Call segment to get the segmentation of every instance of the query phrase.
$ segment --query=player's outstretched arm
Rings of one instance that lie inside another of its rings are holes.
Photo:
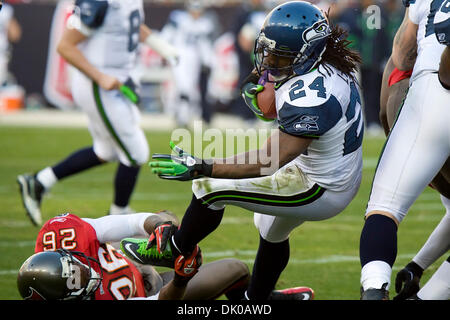
[[[312,141],[312,139],[294,136],[278,130],[268,139],[261,149],[251,151],[237,155],[219,162],[215,162],[213,166],[212,177],[217,178],[226,178],[233,179],[257,177],[264,175],[263,171],[267,172],[266,175],[271,174],[304,152]]]
[[[127,215],[109,215],[94,219],[90,218],[83,218],[83,220],[90,224],[95,230],[100,243],[113,242],[117,242],[125,238],[132,237],[147,237],[151,235],[159,225],[169,222],[176,226],[179,224],[177,217],[172,213],[168,211],[163,211],[158,213],[154,213],[146,212]]]
[[[261,149],[249,151],[226,159],[206,160],[200,159],[188,154],[171,142],[171,147],[177,154],[176,156],[164,154],[156,154],[152,156],[154,160],[149,163],[153,173],[164,179],[184,181],[204,177],[236,179],[249,178],[272,174],[277,170],[304,152],[313,139],[294,136],[278,130],[269,138]]]

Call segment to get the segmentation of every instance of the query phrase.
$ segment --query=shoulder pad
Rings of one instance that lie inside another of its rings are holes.
[[[78,14],[82,23],[91,28],[99,28],[102,24],[108,8],[108,0],[76,0],[75,5],[75,13]]]
[[[303,107],[292,105],[286,102],[283,105],[278,112],[278,117],[280,126],[280,130],[292,135],[313,138],[318,138],[336,125],[342,116],[342,109],[338,100],[332,95],[331,95],[329,99],[321,105],[310,107]]]

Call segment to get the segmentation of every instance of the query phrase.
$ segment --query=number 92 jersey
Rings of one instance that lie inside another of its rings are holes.
[[[74,28],[84,35],[89,37],[78,46],[88,60],[92,64],[103,72],[118,77],[126,77],[134,66],[136,58],[136,49],[139,43],[140,26],[144,21],[144,17],[143,4],[142,0],[76,0],[74,10],[72,15],[69,19],[67,24],[68,28]]]
[[[103,279],[101,284],[95,293],[95,300],[122,300],[134,297],[145,297],[145,289],[142,276],[134,265],[120,253],[108,244],[101,244],[98,239],[94,228],[88,223],[77,216],[69,213],[54,217],[47,221],[41,229],[36,240],[35,253],[45,251],[52,251],[61,248],[71,251],[78,251],[82,252],[87,256],[96,259],[99,263],[90,263],[94,270],[99,274],[103,274]]]
[[[304,75],[294,77],[281,85],[276,90],[276,105],[280,130],[291,135],[314,139],[305,152],[294,160],[309,177],[320,185],[330,190],[339,191],[344,190],[358,180],[362,166],[362,157],[363,119],[360,96],[355,83],[349,76],[343,74],[333,67],[328,65],[330,72],[321,66]]]

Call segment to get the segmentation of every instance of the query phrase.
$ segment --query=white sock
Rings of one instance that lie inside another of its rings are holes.
[[[114,204],[111,204],[109,212],[110,215],[119,215],[132,213],[132,211],[129,206],[122,207],[118,206],[113,203]]]
[[[389,290],[390,281],[392,270],[389,264],[385,262],[380,260],[375,260],[377,261],[372,261],[368,263],[362,268],[361,273],[361,284],[364,291],[370,288],[380,289],[384,283],[388,284],[385,290]]]
[[[419,291],[417,294],[418,297],[423,300],[446,300],[450,299],[450,264],[448,261],[444,261],[438,269],[427,282]]]
[[[58,180],[51,167],[47,167],[37,173],[36,177],[41,184],[43,185],[46,190],[49,190]]]

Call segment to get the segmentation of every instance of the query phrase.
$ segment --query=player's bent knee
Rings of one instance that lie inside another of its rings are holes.
[[[377,214],[385,216],[391,218],[396,224],[398,226],[400,222],[394,215],[386,211],[376,210],[372,211],[371,211],[366,214],[365,219],[367,220],[369,216]]]

